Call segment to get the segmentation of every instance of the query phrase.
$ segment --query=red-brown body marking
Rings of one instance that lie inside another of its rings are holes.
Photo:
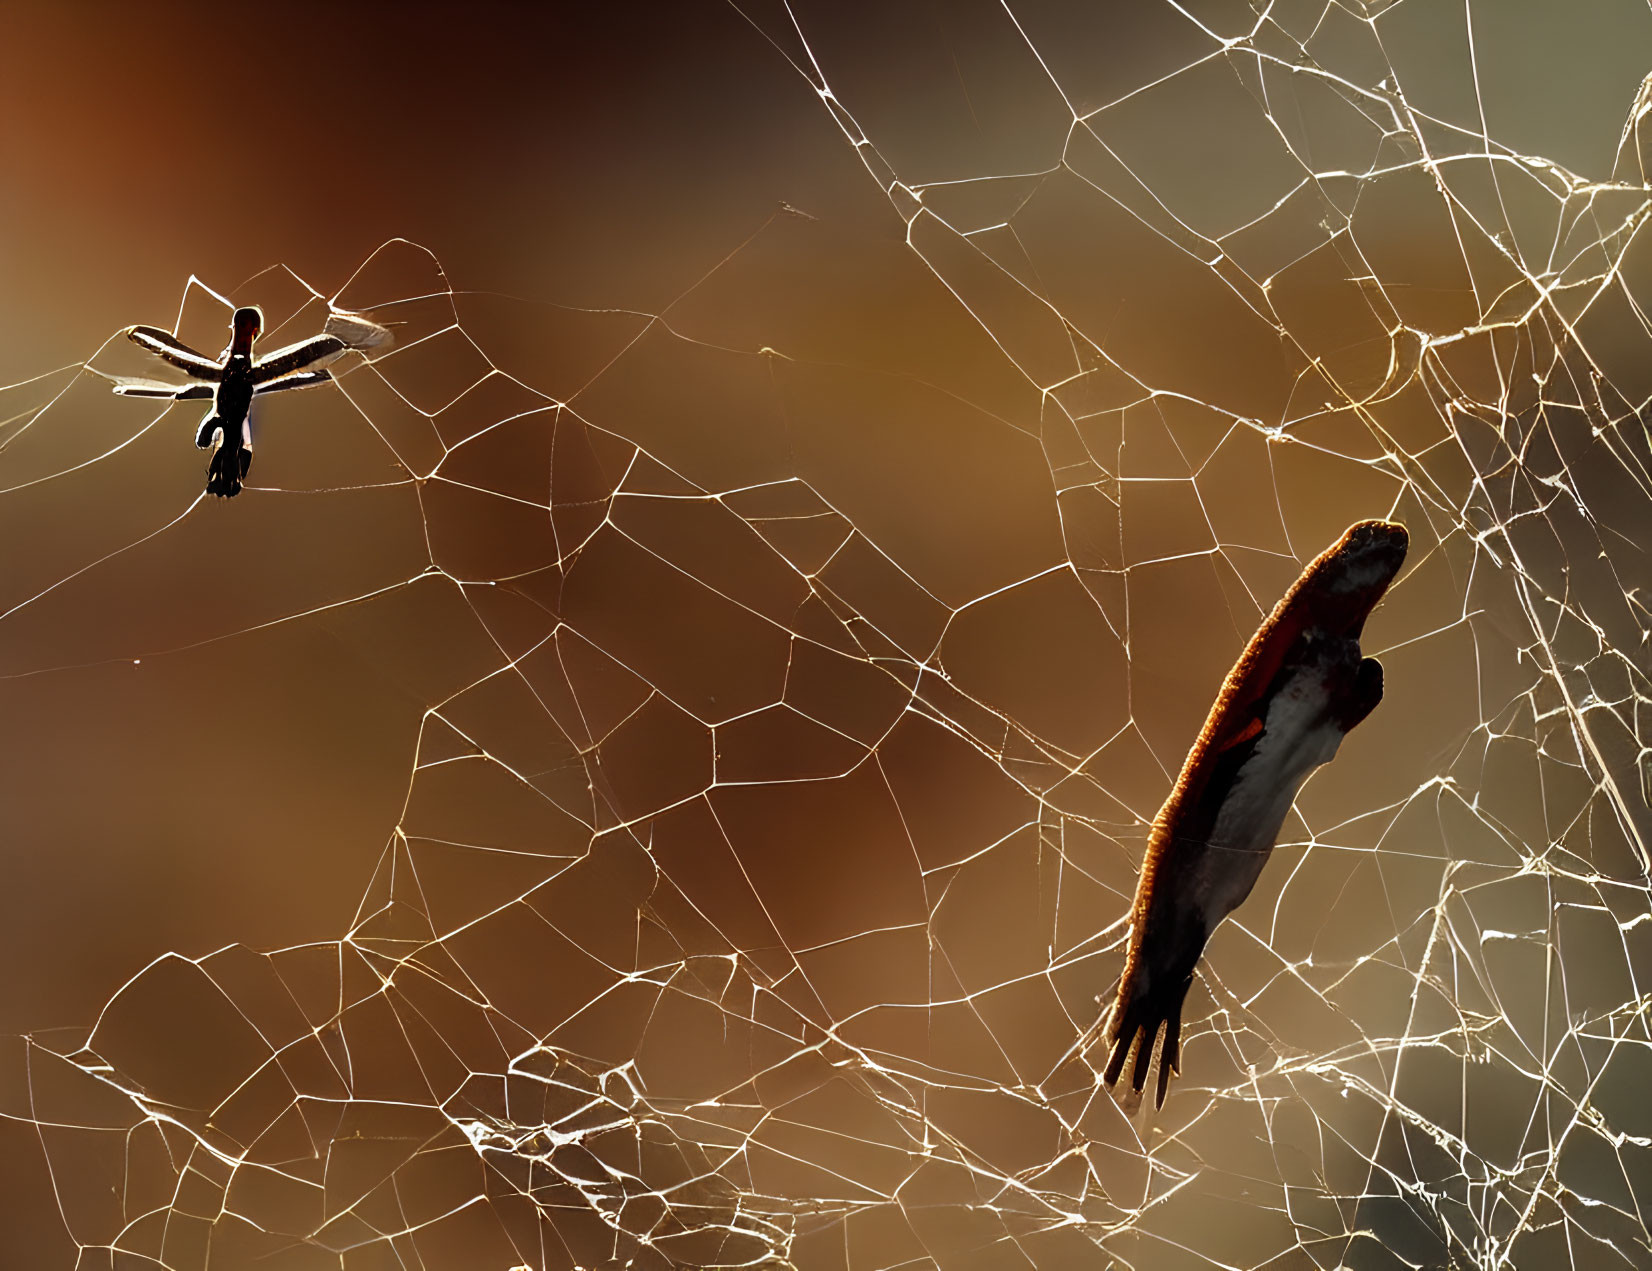
[[[1171,1073],[1179,1073],[1181,1009],[1205,945],[1214,929],[1251,891],[1301,784],[1312,770],[1332,757],[1343,736],[1369,714],[1382,697],[1381,665],[1361,656],[1358,642],[1364,623],[1403,564],[1408,542],[1404,526],[1384,521],[1359,522],[1308,565],[1256,632],[1227,677],[1169,796],[1155,819],[1136,890],[1126,960],[1104,1035],[1112,1048],[1104,1079],[1113,1088],[1133,1055],[1130,1087],[1141,1094],[1162,1035],[1155,1106],[1162,1106]]]

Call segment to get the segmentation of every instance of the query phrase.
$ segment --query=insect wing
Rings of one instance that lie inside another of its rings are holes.
[[[140,325],[129,328],[126,334],[130,340],[161,359],[183,370],[193,378],[216,383],[222,376],[222,366],[180,341],[171,333],[158,328]]]
[[[209,399],[214,395],[214,385],[206,383],[198,383],[183,385],[172,385],[156,382],[137,380],[118,382],[112,391],[117,395],[139,398],[179,400],[177,401]]]
[[[385,327],[362,314],[343,310],[332,310],[324,326],[324,333],[341,338],[349,348],[362,352],[379,351],[392,344],[392,333]]]
[[[262,396],[271,393],[306,387],[331,381],[333,377],[328,370],[301,371],[259,384],[255,388],[255,395]]]
[[[258,359],[253,369],[253,381],[256,386],[311,367],[319,362],[344,352],[348,346],[341,338],[331,335],[320,335],[292,345],[286,346]]]

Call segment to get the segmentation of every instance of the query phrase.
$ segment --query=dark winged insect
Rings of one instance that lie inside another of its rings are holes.
[[[329,382],[332,374],[316,365],[343,352],[349,345],[335,334],[322,334],[256,357],[253,349],[263,327],[263,313],[256,307],[236,308],[231,321],[232,341],[216,361],[200,353],[163,329],[140,325],[127,329],[128,339],[191,377],[188,384],[121,383],[113,391],[126,396],[180,400],[212,400],[213,405],[197,430],[196,445],[204,450],[218,442],[208,467],[207,493],[230,498],[239,493],[252,461],[251,406],[256,396]]]

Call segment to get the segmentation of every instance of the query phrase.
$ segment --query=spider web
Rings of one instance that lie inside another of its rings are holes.
[[[191,281],[176,330],[216,349],[229,302],[264,306],[273,344],[354,312],[390,328],[396,343],[338,363],[336,386],[288,396],[235,505],[213,507],[182,444],[197,409],[113,399],[109,379],[154,371],[115,337],[88,362],[5,389],[0,484],[23,555],[8,563],[0,621],[5,676],[65,686],[134,662],[209,667],[271,628],[325,629],[400,693],[364,730],[397,737],[406,787],[348,927],[327,941],[180,951],[133,970],[89,1029],[41,1028],[6,1048],[4,1115],[32,1128],[79,1267],[280,1268],[1631,1266],[1650,1263],[1649,968],[1648,399],[1646,90],[1582,172],[1496,137],[1482,87],[1488,10],[1412,4],[1156,5],[1126,22],[1020,3],[971,11],[975,40],[897,58],[896,32],[755,4],[740,13],[842,133],[904,242],[875,247],[784,205],[659,313],[565,308],[456,289],[424,247],[389,242],[332,294],[276,268],[221,296]],[[1149,824],[1228,665],[1304,561],[1365,516],[1404,519],[1412,556],[1364,638],[1386,667],[1387,699],[1305,789],[1255,893],[1211,941],[1186,1011],[1183,1074],[1156,1119],[1131,1119],[1100,1086],[1093,1030],[1122,959],[1126,915]],[[952,72],[977,145],[938,146],[923,126]],[[120,622],[69,619],[78,588],[114,583]],[[303,801],[246,773],[222,837],[266,801]],[[825,329],[818,299],[834,286],[867,331]],[[207,578],[213,616],[168,603]],[[100,509],[72,532],[47,499]]]

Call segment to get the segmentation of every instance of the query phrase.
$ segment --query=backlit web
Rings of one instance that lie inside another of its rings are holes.
[[[47,688],[162,660],[223,677],[226,711],[272,627],[323,632],[397,689],[362,727],[400,745],[407,781],[350,924],[327,941],[186,950],[132,970],[90,1030],[48,1027],[7,1047],[3,1113],[31,1125],[81,1267],[358,1268],[1624,1266],[1652,1264],[1649,1063],[1649,471],[1645,99],[1556,48],[1540,82],[1494,80],[1493,5],[1147,4],[1127,20],[1026,5],[956,7],[953,43],[785,8],[742,6],[764,56],[787,59],[887,199],[888,236],[875,250],[804,208],[781,207],[659,314],[472,295],[420,246],[390,242],[337,291],[275,268],[224,296],[263,305],[276,343],[320,330],[330,306],[383,323],[395,340],[269,410],[245,496],[209,502],[187,443],[198,408],[112,398],[106,377],[154,372],[117,336],[84,365],[6,389],[0,481],[11,548],[0,606],[0,670]],[[1228,665],[1298,568],[1356,518],[1403,518],[1412,556],[1364,640],[1386,665],[1387,699],[1306,788],[1254,895],[1214,937],[1187,1006],[1183,1074],[1157,1118],[1131,1120],[1100,1087],[1092,1030],[1116,974],[1145,833]],[[1576,153],[1547,156],[1495,127],[1500,100],[1611,91],[1623,129],[1543,133]],[[178,333],[215,352],[228,310],[191,284]],[[268,801],[305,799],[238,772],[221,839]],[[115,620],[70,621],[77,588],[114,586]],[[948,110],[971,119],[972,146],[935,145],[925,123]],[[865,332],[820,329],[825,295],[864,314]],[[209,588],[211,611],[169,602]]]

